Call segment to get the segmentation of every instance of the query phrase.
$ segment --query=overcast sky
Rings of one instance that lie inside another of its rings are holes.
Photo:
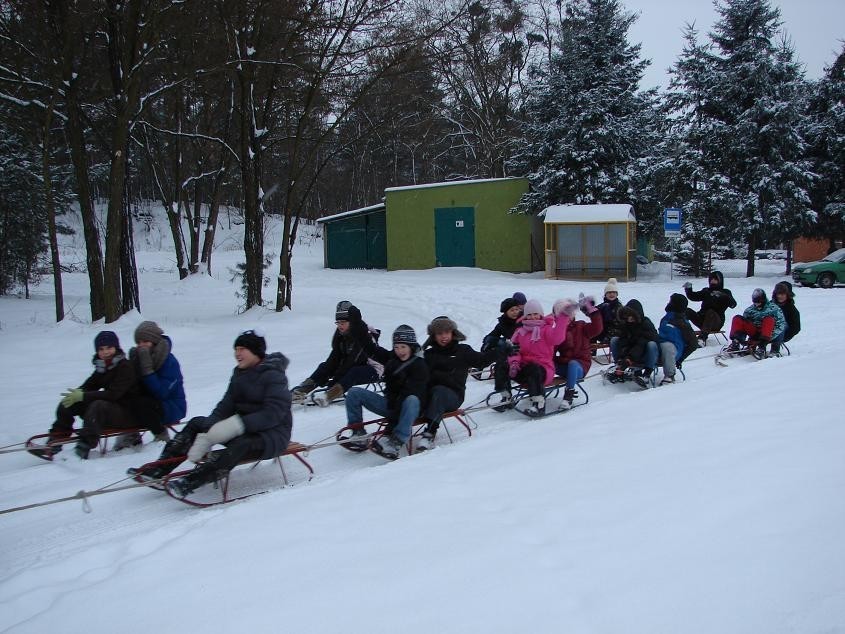
[[[642,43],[642,57],[652,60],[652,65],[646,70],[642,85],[644,88],[658,85],[663,89],[669,81],[665,70],[675,62],[683,47],[682,31],[686,22],[694,22],[701,36],[707,37],[717,16],[712,2],[707,0],[621,0],[629,11],[641,14],[630,30],[630,43]],[[776,0],[772,4],[780,9],[783,28],[792,40],[799,60],[805,65],[807,79],[821,78],[825,66],[833,62],[845,39],[845,0]]]

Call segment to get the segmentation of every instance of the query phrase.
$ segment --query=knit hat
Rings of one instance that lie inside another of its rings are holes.
[[[427,332],[429,336],[433,336],[439,333],[446,332],[451,332],[453,335],[453,339],[457,341],[462,341],[466,340],[466,336],[458,330],[457,324],[447,316],[441,316],[434,318],[427,328]]]
[[[418,346],[415,331],[410,325],[402,324],[395,329],[392,336],[392,340],[393,344],[400,343],[408,345],[413,348]]]
[[[513,300],[515,300],[517,305],[522,306],[526,305],[526,296],[521,292],[515,292],[512,297]]]
[[[94,340],[94,345],[95,351],[102,347],[109,347],[120,348],[120,345],[118,337],[114,331],[101,331],[96,336]]]
[[[248,330],[241,333],[236,339],[233,348],[242,347],[247,349],[258,357],[263,359],[266,354],[266,342],[263,335],[256,330]]]
[[[535,314],[545,315],[542,307],[541,303],[537,299],[532,299],[527,301],[524,307],[523,311],[524,315]]]
[[[616,278],[609,278],[606,285],[604,289],[604,293],[605,295],[610,292],[616,292],[618,295],[618,283]]]
[[[767,300],[766,294],[764,290],[760,288],[756,288],[752,293],[752,303],[756,304],[759,303],[765,304]]]
[[[688,306],[688,300],[684,295],[677,293],[673,293],[670,297],[669,302],[665,308],[666,312],[683,313],[685,312]]]
[[[137,327],[134,333],[134,339],[136,343],[143,341],[147,341],[157,345],[162,339],[163,331],[154,321],[143,321]]]
[[[500,312],[504,313],[511,309],[511,308],[520,306],[517,300],[513,298],[507,298],[501,302],[500,307]]]
[[[336,307],[335,320],[338,321],[350,321],[349,310],[352,306],[352,302],[345,300],[339,301]]]

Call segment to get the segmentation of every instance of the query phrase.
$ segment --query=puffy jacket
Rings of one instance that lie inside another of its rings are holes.
[[[532,341],[533,328],[525,326],[521,320],[521,326],[514,334],[511,339],[513,343],[519,345],[519,353],[509,358],[509,362],[514,359],[518,360],[520,369],[531,362],[541,366],[546,370],[545,384],[549,384],[553,381],[555,374],[554,360],[555,348],[565,340],[570,320],[568,316],[562,313],[556,317],[549,315],[544,318],[537,341]]]
[[[97,400],[102,400],[119,403],[126,405],[142,394],[140,385],[133,364],[129,362],[122,350],[118,349],[115,355],[108,364],[95,355],[92,360],[95,370],[80,387],[83,391],[83,403],[87,405]]]
[[[397,421],[404,399],[414,394],[419,399],[421,408],[425,406],[429,376],[429,371],[426,362],[419,352],[419,347],[415,346],[411,357],[405,361],[400,360],[393,352],[377,346],[373,355],[376,360],[384,365],[383,379],[385,384],[384,390],[388,411],[387,419],[393,422]]]
[[[346,334],[342,334],[336,329],[333,335],[331,343],[331,352],[325,362],[329,376],[337,378],[343,377],[352,367],[367,365],[375,342],[367,324],[358,318],[350,321],[350,327]]]
[[[693,301],[701,301],[701,313],[711,309],[720,314],[724,321],[724,315],[728,308],[735,308],[737,303],[730,290],[724,288],[724,278],[720,271],[714,271],[711,275],[717,278],[718,282],[716,288],[706,287],[697,292],[693,291],[689,288],[685,288],[685,293],[687,298]]]
[[[645,356],[646,347],[649,341],[657,343],[659,339],[658,334],[651,320],[645,316],[641,303],[635,299],[631,299],[618,313],[617,321],[619,332],[618,352],[621,358],[628,358],[636,362],[642,362]],[[632,323],[628,323],[624,316],[628,314],[633,314],[636,320]]]
[[[168,424],[180,421],[186,414],[187,406],[182,374],[179,362],[172,353],[172,341],[165,335],[155,347],[153,354],[154,360],[159,355],[157,349],[162,346],[161,354],[164,358],[152,374],[141,376],[141,381],[145,389],[162,404],[162,423]],[[131,348],[130,353],[130,359],[134,362],[137,372],[141,375],[137,361],[137,348]]]
[[[217,422],[237,413],[241,416],[246,432],[259,434],[264,442],[264,451],[261,458],[268,459],[279,455],[285,451],[290,441],[292,427],[291,398],[285,371],[288,365],[288,359],[279,352],[268,354],[258,365],[245,369],[235,368],[225,394],[205,422],[208,428]]]
[[[603,318],[600,310],[596,310],[589,317],[591,322],[586,322],[578,320],[571,320],[568,325],[566,337],[562,343],[555,348],[555,365],[563,365],[572,360],[578,360],[586,375],[590,368],[592,361],[592,355],[589,341],[603,331]]]
[[[675,356],[675,362],[681,362],[689,356],[694,351],[698,348],[697,338],[689,322],[685,317],[685,313],[667,312],[661,320],[658,331],[659,339],[662,342],[671,342],[674,346],[676,351]]]
[[[429,368],[429,388],[439,385],[444,386],[454,391],[462,403],[464,399],[469,368],[482,368],[493,362],[497,355],[497,351],[494,347],[486,352],[477,352],[467,344],[461,343],[453,339],[447,346],[440,346],[432,337],[432,344],[424,350],[424,358]]]
[[[759,328],[764,318],[770,316],[774,318],[775,322],[775,326],[772,335],[772,339],[777,339],[784,331],[786,326],[786,322],[783,311],[772,300],[767,300],[763,306],[759,308],[753,304],[746,308],[743,314],[743,318],[751,322]]]

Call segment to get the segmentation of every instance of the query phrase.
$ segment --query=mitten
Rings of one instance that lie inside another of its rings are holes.
[[[193,462],[199,462],[215,444],[222,444],[244,433],[245,429],[243,422],[240,416],[236,414],[232,416],[216,423],[205,433],[198,434],[195,439],[188,453],[188,459]]]
[[[509,360],[509,376],[511,379],[515,378],[518,373],[520,369],[520,363],[518,359],[514,358],[514,359]]]
[[[692,284],[692,283],[688,281],[683,284],[683,288],[687,290],[691,290],[693,285]]]
[[[582,292],[579,296],[579,307],[582,312],[587,315],[590,315],[598,310],[595,304],[595,299],[591,296],[584,296]]]
[[[577,303],[570,299],[566,298],[567,299],[560,299],[555,302],[553,306],[553,315],[558,316],[564,314],[570,317],[573,317],[577,309]]]
[[[84,396],[83,390],[79,388],[70,388],[62,393],[61,405],[66,408],[70,408],[75,404],[82,401]]]
[[[147,376],[153,374],[154,372],[152,356],[149,348],[138,346],[136,349],[136,353],[141,376]]]

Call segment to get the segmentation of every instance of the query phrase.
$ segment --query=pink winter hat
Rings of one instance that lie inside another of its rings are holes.
[[[541,303],[537,299],[532,299],[527,301],[524,307],[523,312],[524,315],[535,314],[545,315],[542,307]]]

